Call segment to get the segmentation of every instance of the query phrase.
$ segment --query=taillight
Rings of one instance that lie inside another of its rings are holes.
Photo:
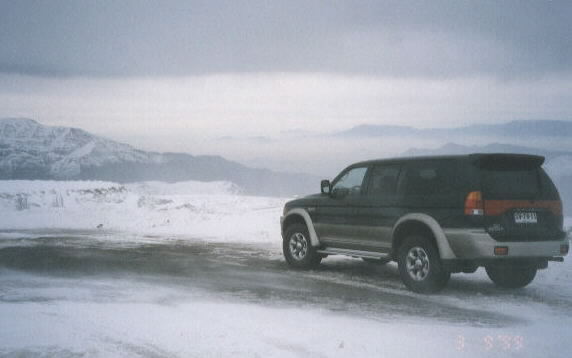
[[[538,201],[524,200],[484,200],[485,211],[485,215],[490,216],[499,216],[512,209],[546,209],[550,211],[555,215],[559,216],[562,215],[562,202],[558,200],[542,200]]]
[[[563,214],[563,208],[562,201],[558,200],[557,202],[556,200],[551,208],[551,209],[554,214],[559,216]]]
[[[484,215],[484,207],[482,197],[482,193],[479,191],[473,191],[468,194],[465,201],[465,210],[464,208],[465,215]]]
[[[504,256],[508,255],[509,250],[508,247],[504,246],[495,246],[494,249],[494,255],[500,256]]]

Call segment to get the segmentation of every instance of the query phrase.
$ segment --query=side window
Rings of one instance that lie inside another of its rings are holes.
[[[437,168],[433,167],[423,167],[419,168],[411,168],[407,171],[406,180],[406,195],[426,195],[433,194],[439,190],[441,186],[440,183],[440,179],[437,172]]]
[[[360,195],[365,175],[367,171],[367,167],[359,167],[351,169],[342,176],[334,185],[332,190],[335,194],[336,191],[347,190],[349,195],[353,196]]]
[[[427,205],[434,205],[432,204],[445,205],[451,203],[449,199],[452,199],[458,191],[457,174],[457,163],[452,161],[444,160],[429,161],[408,164],[404,174],[404,194],[405,198],[420,200]]]
[[[377,199],[386,199],[395,198],[398,191],[398,179],[400,172],[400,166],[375,166],[372,170],[367,194]]]

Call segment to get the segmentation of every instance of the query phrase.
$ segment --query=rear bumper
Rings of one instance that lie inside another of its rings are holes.
[[[567,256],[561,252],[562,245],[569,245],[569,239],[554,241],[516,242],[500,242],[493,239],[485,230],[475,229],[447,229],[444,231],[450,246],[457,259],[470,260],[498,260],[518,258],[550,258]],[[508,255],[495,255],[494,248],[500,246],[508,248]]]

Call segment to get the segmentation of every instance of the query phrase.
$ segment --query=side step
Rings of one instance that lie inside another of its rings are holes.
[[[367,251],[347,249],[337,248],[325,248],[316,251],[320,254],[335,255],[344,255],[359,258],[384,259],[389,259],[389,254]]]

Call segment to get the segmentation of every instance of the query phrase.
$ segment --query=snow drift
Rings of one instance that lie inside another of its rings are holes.
[[[258,197],[242,195],[240,188],[230,182],[185,182],[170,184],[155,182],[147,182],[124,185],[110,182],[88,181],[1,181],[0,186],[0,229],[5,230],[40,229],[93,229],[126,231],[145,234],[160,234],[194,236],[206,239],[252,241],[279,240],[279,225],[278,221],[285,199],[281,198]]]

